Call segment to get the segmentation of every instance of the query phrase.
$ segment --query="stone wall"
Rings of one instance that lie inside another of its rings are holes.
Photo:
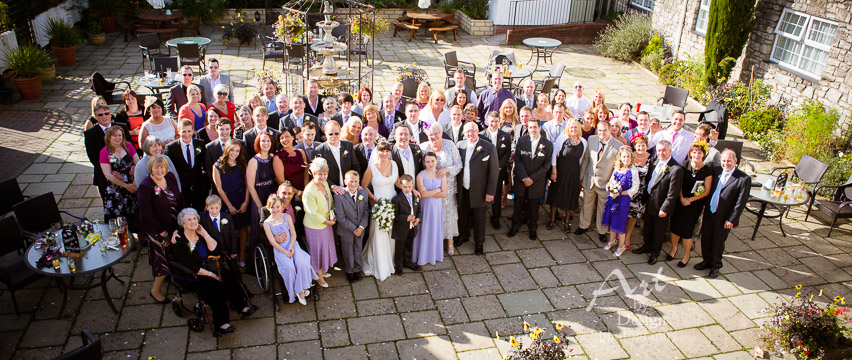
[[[491,20],[475,20],[467,16],[461,11],[457,10],[455,13],[455,18],[459,23],[459,27],[464,31],[473,36],[489,36],[495,34],[495,26]]]

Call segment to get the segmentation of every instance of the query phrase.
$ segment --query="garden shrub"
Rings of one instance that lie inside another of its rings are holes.
[[[659,74],[664,62],[665,49],[663,46],[663,42],[659,34],[656,34],[650,41],[641,54],[641,58],[640,63],[647,68],[655,73]]]
[[[852,173],[852,152],[848,153],[840,152],[835,155],[833,154],[824,154],[818,157],[819,160],[829,165],[829,167],[822,180],[822,184],[839,185],[846,183],[846,181]],[[829,197],[833,196],[833,189],[830,189],[830,193],[821,193],[821,195]]]
[[[772,162],[779,162],[783,160],[784,148],[784,134],[783,130],[771,129],[768,132],[753,134],[752,140],[755,141],[763,152],[765,157]]]
[[[639,59],[643,49],[647,46],[655,33],[653,29],[650,17],[646,15],[638,13],[631,13],[617,17],[614,25],[607,26],[595,43],[594,46],[599,55],[627,62]]]
[[[692,98],[704,104],[708,102],[710,98],[710,93],[705,81],[703,72],[704,66],[702,61],[689,58],[686,60],[679,60],[667,65],[663,66],[660,72],[660,81],[665,84],[689,90]]]
[[[826,111],[821,102],[809,100],[791,114],[787,121],[784,132],[785,140],[784,158],[794,164],[798,163],[803,154],[808,154],[819,159],[823,154],[834,154],[837,144],[846,142],[838,142],[841,140],[836,134],[839,117],[838,112],[834,109]]]
[[[763,109],[769,106],[769,101],[771,97],[772,87],[765,84],[762,79],[758,79],[750,85],[742,82],[730,83],[722,83],[715,87],[711,91],[710,98],[721,104],[725,105],[730,116],[734,118],[738,118],[747,111]]]
[[[754,135],[765,133],[770,130],[781,130],[783,127],[781,112],[776,109],[770,108],[768,109],[754,110],[746,112],[746,113],[739,117],[738,127],[743,131],[744,135],[747,139],[754,139]]]

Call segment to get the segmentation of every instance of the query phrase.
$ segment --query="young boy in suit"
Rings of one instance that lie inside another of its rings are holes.
[[[402,274],[402,266],[411,268],[415,265],[412,261],[413,241],[417,233],[417,227],[421,221],[422,214],[419,200],[413,194],[414,180],[411,175],[405,174],[400,177],[400,182],[402,186],[402,192],[397,194],[392,200],[395,211],[395,216],[392,229],[391,236],[395,242],[394,255],[394,264],[395,274]]]
[[[344,270],[350,283],[361,279],[361,273],[362,238],[370,219],[370,208],[366,189],[359,190],[360,177],[357,171],[350,170],[345,173],[344,179],[346,190],[344,194],[334,195],[334,209],[337,220],[335,232],[339,237],[344,263]]]

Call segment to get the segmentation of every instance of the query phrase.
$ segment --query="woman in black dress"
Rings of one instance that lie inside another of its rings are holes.
[[[258,243],[258,238],[263,231],[260,227],[261,215],[261,210],[264,204],[270,195],[274,194],[277,188],[273,166],[273,156],[271,152],[273,144],[271,135],[266,132],[261,132],[256,138],[253,145],[257,154],[249,161],[246,171],[247,185],[251,197],[252,203],[251,210],[249,239],[250,243],[247,250],[250,254]]]
[[[587,141],[581,137],[581,126],[579,122],[573,119],[568,121],[564,134],[558,135],[554,149],[552,163],[551,184],[548,193],[547,202],[551,208],[551,221],[547,227],[548,231],[556,226],[556,219],[557,209],[561,209],[566,211],[564,226],[566,231],[570,231],[571,212],[579,211],[580,177],[581,162],[587,147]]]
[[[671,251],[667,256],[667,261],[672,261],[677,253],[678,240],[683,238],[684,258],[676,265],[682,268],[686,266],[690,258],[690,254],[693,244],[693,236],[696,224],[706,201],[706,197],[710,194],[712,182],[712,169],[704,164],[703,160],[707,153],[708,143],[698,142],[691,146],[683,177],[682,188],[679,199],[671,218],[671,239],[672,247]]]
[[[626,231],[627,249],[629,249],[632,232],[638,220],[641,219],[645,211],[645,201],[646,179],[648,173],[650,162],[650,155],[647,150],[648,146],[648,137],[638,133],[630,139],[634,153],[634,163],[639,175],[639,190],[631,199]]]

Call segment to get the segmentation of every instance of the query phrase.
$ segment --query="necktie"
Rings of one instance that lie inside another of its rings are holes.
[[[406,194],[406,197],[408,201],[410,206],[412,207],[412,211],[413,211],[412,196],[411,194]]]
[[[353,200],[353,202],[357,204],[356,194],[352,193],[354,194],[351,194],[351,196]]]
[[[405,149],[403,150],[403,154],[404,156],[406,161],[410,160],[410,151],[409,149]]]
[[[372,148],[367,148],[367,160],[369,161],[371,157],[371,154],[373,150]]]
[[[674,132],[672,135],[672,143],[673,145],[677,134],[677,132]]]
[[[388,114],[387,116],[386,114],[385,124],[388,128],[392,127],[393,123],[393,114]]]
[[[597,156],[598,162],[601,158],[602,154],[603,154],[605,149],[606,143],[602,142],[600,142],[599,149]]]
[[[463,170],[463,186],[466,190],[470,188],[470,162],[472,155],[475,150],[476,143],[472,143],[468,142],[468,145],[466,149],[465,162]]]
[[[653,172],[649,183],[647,188],[646,189],[649,194],[650,194],[651,190],[651,188],[656,181],[656,179],[659,175],[661,172],[663,167],[659,165],[663,163],[658,163],[655,167]]]
[[[344,114],[343,117],[344,123],[349,120],[347,119],[351,116],[349,115]]]
[[[192,154],[191,147],[188,143],[186,146],[186,153],[187,163],[191,169],[193,167]]]
[[[215,227],[216,227],[217,231],[220,231],[220,227],[219,223],[218,218],[215,218],[213,219],[214,223]]]
[[[728,175],[727,173],[723,173],[720,179],[720,181],[717,185],[716,190],[713,194],[710,204],[710,208],[711,212],[715,214],[717,209],[721,190],[725,183],[727,179]]]

